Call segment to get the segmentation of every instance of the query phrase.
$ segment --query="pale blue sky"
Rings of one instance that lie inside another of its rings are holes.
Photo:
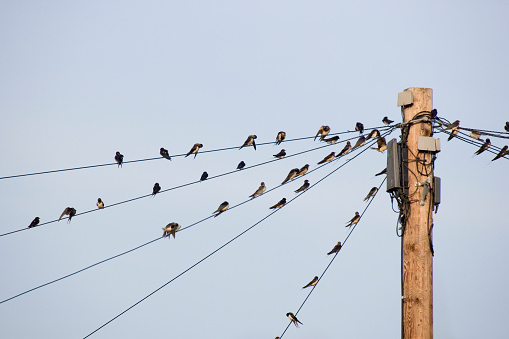
[[[409,87],[428,87],[434,90],[434,106],[444,118],[461,120],[461,126],[500,131],[509,117],[505,102],[509,90],[508,3],[503,1],[369,1],[354,3],[327,1],[196,1],[190,2],[136,1],[1,1],[0,6],[0,160],[0,176],[112,162],[117,150],[128,160],[157,157],[161,146],[173,154],[186,153],[196,141],[204,144],[204,150],[241,145],[248,135],[257,134],[259,143],[273,141],[278,131],[287,131],[287,138],[310,136],[323,124],[331,125],[332,133],[352,129],[359,120],[367,126],[379,126],[383,116],[400,121],[397,93]],[[300,288],[323,271],[330,259],[325,253],[346,236],[345,222],[366,206],[362,199],[381,179],[372,176],[385,167],[385,156],[370,150],[198,267],[96,333],[92,338],[275,338],[287,326],[286,312],[295,312],[307,294]],[[442,134],[442,150],[436,162],[436,175],[442,177],[442,203],[434,223],[434,330],[436,338],[504,338],[507,334],[508,273],[507,267],[507,160],[490,163],[492,154],[472,158],[475,148],[457,140],[447,142]],[[159,237],[163,226],[174,220],[184,226],[209,216],[225,199],[234,204],[242,202],[264,181],[270,189],[282,181],[290,169],[317,162],[330,152],[329,148],[290,159],[78,217],[69,224],[63,221],[0,238],[0,300]],[[160,240],[135,252],[0,305],[2,338],[78,338],[86,335],[269,213],[268,208],[284,197],[291,199],[301,180],[178,234],[176,240]],[[398,338],[400,333],[400,245],[395,233],[396,217],[384,188],[377,197],[348,242],[297,317],[305,324],[300,329],[290,328],[284,338]],[[89,169],[0,181],[1,233],[25,227],[37,215],[43,222],[56,219],[67,205],[81,212],[94,208],[98,196],[108,204],[150,193],[155,181],[164,189],[198,179],[205,169],[212,176],[235,168],[240,159],[249,165],[270,159],[281,147],[265,146],[254,152],[251,148],[198,155],[197,159],[179,158]],[[302,141],[282,144],[289,154],[315,147],[318,143]],[[307,179],[315,183],[336,164],[312,173]],[[506,141],[492,139],[501,148]]]

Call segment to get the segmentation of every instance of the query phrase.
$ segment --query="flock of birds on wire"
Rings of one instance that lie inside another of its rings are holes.
[[[383,153],[387,148],[387,142],[377,129],[374,129],[365,137],[363,123],[357,122],[355,128],[361,135],[352,147],[349,140],[340,152],[331,152],[316,164],[323,164],[345,155],[355,149],[364,145],[367,140],[377,138],[377,147],[373,149]],[[323,125],[319,129],[314,138],[332,145],[339,140],[339,136],[327,137],[331,130],[329,126]],[[440,132],[450,131],[448,141],[452,140],[460,132],[459,119],[449,124],[437,119],[443,127]],[[479,155],[488,149],[491,145],[490,138],[484,140],[480,138],[483,133],[472,129],[469,137],[484,142],[474,155]],[[300,168],[295,168],[291,170],[281,184],[282,185],[306,173],[309,168],[309,163]],[[171,222],[163,228],[163,237],[171,237],[175,238],[175,234],[182,228],[177,222]],[[58,219],[59,222],[64,216],[68,216],[68,224],[77,213],[74,207],[66,207]],[[256,150],[256,135],[249,135],[239,149],[252,146]],[[194,154],[195,159],[199,152],[204,145],[196,142],[184,157]],[[212,214],[216,217],[229,208],[229,203],[225,200]],[[266,189],[265,183],[261,182],[259,188],[249,196],[253,199],[263,194]],[[346,224],[346,228],[357,224],[362,216],[356,211],[354,216]],[[508,146],[506,144],[492,160],[494,161],[509,154]],[[286,139],[286,133],[281,130],[276,137],[275,145],[279,145]],[[302,324],[292,312],[285,314],[296,327]],[[118,150],[114,157],[118,167],[122,167],[124,157]],[[293,192],[299,193],[309,189],[310,183],[305,179],[303,185]],[[341,249],[342,245],[339,241],[326,255],[338,253]],[[160,147],[160,155],[171,161],[171,157],[167,149]],[[278,209],[286,205],[286,197],[269,208]],[[320,279],[316,275],[303,289],[315,286]],[[373,187],[363,201],[375,196],[378,191],[378,187]],[[286,151],[283,149],[272,156],[282,160],[286,155]],[[161,191],[160,184],[155,182],[152,192],[152,197]],[[36,217],[27,228],[35,227],[40,223],[40,218]],[[96,204],[99,209],[103,209],[105,205],[99,197]],[[393,121],[385,117],[381,121],[386,125],[391,125]],[[237,170],[241,170],[246,166],[245,162],[241,161],[237,166]],[[209,177],[206,171],[200,176],[200,181],[204,181]],[[505,123],[504,129],[509,133],[509,122]],[[385,169],[377,174],[377,176],[387,173]]]

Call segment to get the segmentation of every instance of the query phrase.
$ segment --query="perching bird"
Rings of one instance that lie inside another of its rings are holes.
[[[315,286],[318,282],[318,276],[315,276],[307,285],[303,287],[303,289],[308,287]]]
[[[354,146],[353,145],[352,150],[358,147],[359,147],[363,146],[366,140],[366,138],[362,135],[361,135]]]
[[[338,157],[344,156],[345,155],[352,149],[350,141],[347,141],[347,143],[343,149],[337,156]]]
[[[277,203],[269,208],[270,209],[274,209],[283,207],[286,203],[286,198],[281,199],[278,203]]]
[[[449,141],[457,135],[459,131],[459,127],[453,127],[447,140]]]
[[[240,170],[244,168],[246,164],[244,163],[246,162],[242,161],[238,164],[237,169],[238,170]]]
[[[286,133],[284,131],[280,131],[281,132],[278,132],[276,139],[276,143],[274,144],[279,145],[286,137]]]
[[[375,138],[380,136],[380,132],[376,129],[373,129],[368,135],[366,138],[366,140],[368,140],[372,138]]]
[[[386,139],[383,137],[378,137],[377,142],[377,148],[371,148],[380,152],[381,152],[385,151],[387,148]]]
[[[297,176],[301,176],[305,174],[308,170],[309,168],[309,164],[307,164],[305,165],[301,168],[297,174]]]
[[[363,124],[359,122],[357,122],[355,127],[355,131],[359,131],[360,134],[363,134],[364,128]]]
[[[509,154],[508,148],[507,144],[506,147],[505,145],[492,161],[496,160],[504,156]]]
[[[213,214],[216,213],[214,217],[216,217],[222,213],[223,212],[227,210],[229,206],[229,203],[227,201],[223,201],[225,202],[221,203],[217,210],[213,212]]]
[[[172,222],[163,228],[163,237],[167,237],[170,238],[170,235],[173,235],[174,240],[175,238],[175,234],[181,227],[178,223]]]
[[[486,150],[490,147],[491,143],[489,138],[487,138],[483,145],[479,148],[479,150],[474,153],[474,155],[478,155],[485,151]]]
[[[372,187],[374,188],[371,188],[367,196],[365,197],[363,201],[365,201],[369,199],[370,197],[374,197],[378,190],[378,188],[376,187]]]
[[[258,137],[255,135],[249,135],[245,142],[244,143],[239,149],[239,150],[244,147],[247,146],[253,145],[253,146],[256,151],[256,145],[254,140]]]
[[[200,179],[200,181],[203,181],[207,179],[208,177],[208,173],[205,171],[204,171],[201,176]]]
[[[332,137],[324,139],[324,141],[331,144],[335,143],[339,140],[339,136],[336,136]]]
[[[287,176],[281,184],[282,185],[291,180],[297,176],[299,172],[299,169],[297,168],[291,169]]]
[[[28,227],[29,228],[30,228],[34,227],[38,225],[40,221],[40,218],[39,217],[35,217]]]
[[[70,207],[66,207],[58,220],[59,222],[64,215],[68,215],[68,224],[71,221],[72,217],[76,215],[76,210],[74,208]]]
[[[507,122],[506,123],[504,127],[505,131],[509,132],[509,121]]]
[[[333,160],[335,156],[335,152],[332,152],[323,159],[316,164],[321,164],[327,162],[329,162]]]
[[[297,325],[299,324],[303,325],[302,324],[296,317],[292,312],[288,312],[286,315],[292,322],[296,327],[300,327]]]
[[[432,119],[436,118],[438,113],[437,110],[438,109],[432,109],[430,113]]]
[[[164,158],[169,159],[167,160],[171,160],[171,158],[169,154],[168,150],[165,150],[167,149],[161,147],[160,150],[160,155]]]
[[[395,121],[393,121],[387,118],[389,117],[385,116],[382,120],[382,121],[385,125],[389,125],[394,122]]]
[[[284,150],[283,148],[280,152],[274,155],[273,156],[280,159],[284,158],[284,157],[286,154],[285,148]]]
[[[264,182],[261,182],[261,183],[258,189],[251,195],[250,196],[252,199],[260,195],[265,191],[266,187]]]
[[[199,143],[195,143],[197,144],[194,144],[190,151],[187,153],[185,157],[189,156],[190,154],[194,154],[194,158],[196,158],[197,152],[198,154],[199,149],[203,147],[203,144]]]
[[[310,185],[308,180],[304,180],[304,184],[296,190],[293,192],[298,193],[304,191],[308,189]]]
[[[341,246],[341,242],[338,242],[331,251],[326,254],[328,255],[332,255],[330,254],[336,253],[340,251],[342,244]]]
[[[96,204],[99,209],[103,209],[104,207],[104,202],[100,199],[102,198],[98,198],[97,202]]]
[[[444,131],[447,130],[459,127],[460,122],[461,121],[457,120],[452,123],[447,125],[445,129],[444,130]]]
[[[387,173],[387,168],[384,168],[382,171],[374,175],[377,176],[382,175]]]
[[[355,212],[355,216],[349,221],[345,227],[349,227],[358,223],[360,219],[360,216],[358,212]]]
[[[482,141],[484,140],[480,139],[481,133],[477,131],[471,131],[470,136],[471,137],[474,139]]]
[[[330,127],[326,125],[324,125],[320,127],[316,135],[315,136],[314,140],[316,140],[316,138],[319,134],[320,136],[320,140],[322,140],[328,135],[330,131]]]
[[[153,196],[155,196],[161,189],[160,185],[157,183],[155,183],[153,187],[152,197]]]
[[[124,156],[119,152],[117,151],[115,156],[114,158],[118,165],[118,167],[122,167],[123,159]]]

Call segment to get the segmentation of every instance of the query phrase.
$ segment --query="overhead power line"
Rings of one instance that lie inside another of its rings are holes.
[[[374,196],[370,200],[367,205],[364,209],[360,216],[359,222],[353,225],[353,226],[342,243],[340,251],[336,252],[322,273],[319,277],[317,284],[313,286],[302,303],[298,309],[295,313],[294,313],[296,317],[303,307],[314,290],[321,282],[322,278],[330,267],[333,262],[344,247],[349,238],[355,229],[365,213],[380,190],[381,186],[383,185],[386,180],[386,176],[378,187],[378,189]],[[284,338],[283,337],[292,323],[291,320],[283,332],[280,336],[280,338]]]
[[[216,253],[249,231],[281,209],[285,207],[315,186],[337,171],[364,152],[369,147],[366,147],[360,152],[354,156],[322,178],[314,184],[310,186],[308,190],[303,191],[293,198],[286,202],[286,203],[282,208],[276,209],[260,220],[215,250],[176,276],[152,292],[129,307],[102,325],[84,337],[86,339],[118,318],[130,310],[135,307],[148,298],[170,284],[177,279]],[[369,146],[374,144],[374,142],[367,145]],[[370,202],[366,208],[370,205]],[[355,229],[355,227],[351,230]]]
[[[108,163],[75,167],[53,170],[20,174],[13,175],[0,177],[0,180],[7,179],[38,175],[54,173],[77,170],[109,166],[117,165],[116,161],[111,163]],[[157,157],[123,161],[123,165],[124,164],[149,161],[156,160],[166,159],[160,156]],[[234,150],[239,148],[238,144],[237,146],[209,150],[205,150],[198,152],[201,154],[210,153],[229,150]],[[315,137],[310,136],[308,137],[303,137],[291,139],[284,140],[283,143],[311,139]],[[376,129],[385,130],[391,127],[389,126],[381,126],[379,127],[365,128],[366,131]],[[356,133],[356,131],[345,131],[341,132],[328,134],[331,135],[340,135],[350,133]],[[270,142],[257,143],[258,146],[270,145],[274,144],[274,140]],[[171,155],[172,158],[186,156],[187,153],[183,153],[181,154]]]

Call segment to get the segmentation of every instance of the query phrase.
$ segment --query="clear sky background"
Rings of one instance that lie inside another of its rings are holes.
[[[0,6],[0,176],[109,163],[118,150],[129,160],[157,157],[162,146],[174,154],[186,153],[197,141],[207,150],[241,145],[248,135],[257,134],[259,143],[273,141],[278,131],[285,130],[289,139],[314,135],[320,125],[328,124],[334,133],[353,129],[358,120],[368,127],[380,126],[383,115],[400,122],[397,93],[409,87],[432,87],[438,114],[465,127],[501,131],[509,116],[506,101],[509,88],[508,2],[502,1],[367,1],[358,3],[330,1],[199,1],[181,2],[159,1],[1,1]],[[364,195],[383,180],[373,175],[385,167],[386,155],[369,150],[237,240],[92,336],[96,338],[275,338],[288,325],[287,312],[295,312],[308,292],[300,288],[323,271],[331,258],[325,254],[348,234],[343,224],[365,207]],[[492,153],[471,157],[477,148],[442,135],[442,151],[437,158],[435,174],[442,178],[442,202],[434,223],[434,332],[436,338],[503,338],[507,336],[508,273],[507,159],[491,163]],[[279,184],[291,168],[315,164],[331,151],[340,151],[342,144],[74,218],[70,224],[61,221],[0,238],[0,295],[2,300],[159,237],[163,226],[174,220],[184,227],[210,215],[225,199],[232,205],[242,202],[264,181],[269,189]],[[129,254],[0,305],[2,338],[79,338],[85,336],[268,214],[269,208],[283,197],[293,198],[301,179],[178,234],[175,240],[162,239]],[[284,338],[397,338],[400,334],[400,241],[395,232],[397,218],[384,187],[298,316],[304,326],[289,329]],[[163,189],[197,180],[205,169],[211,176],[234,169],[241,159],[249,165],[271,159],[282,147],[290,154],[316,147],[320,143],[309,140],[197,155],[196,159],[180,157],[106,167],[0,180],[1,234],[27,226],[36,215],[44,222],[56,219],[67,205],[81,212],[94,208],[98,196],[109,204],[150,193],[156,181]],[[313,184],[337,166],[325,166],[307,177]],[[493,143],[501,148],[508,141],[492,138]]]

